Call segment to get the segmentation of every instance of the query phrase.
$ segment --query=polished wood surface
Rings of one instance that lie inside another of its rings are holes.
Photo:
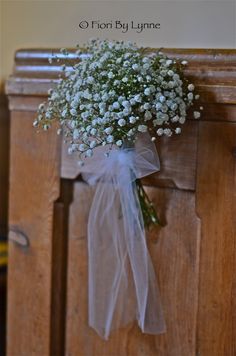
[[[183,128],[183,134],[175,138],[158,140],[157,147],[161,162],[161,171],[144,180],[148,191],[154,202],[164,227],[151,230],[147,235],[148,246],[159,282],[160,289],[167,326],[167,333],[155,336],[142,334],[135,323],[113,333],[109,341],[102,341],[87,324],[87,243],[86,230],[88,214],[94,190],[82,181],[75,157],[66,155],[66,147],[55,133],[56,127],[46,133],[37,134],[33,128],[32,123],[38,104],[44,100],[50,87],[54,85],[59,69],[59,65],[49,65],[47,59],[51,54],[50,50],[21,50],[16,53],[14,73],[6,85],[11,111],[11,158],[10,181],[10,247],[8,313],[8,356],[50,356],[192,356],[236,356],[236,291],[235,286],[236,246],[236,197],[235,193],[236,175],[236,50],[170,49],[162,50],[170,55],[190,60],[185,74],[193,78],[201,94],[201,100],[204,110],[201,120],[190,120]],[[72,64],[75,59],[74,53],[67,61]]]
[[[8,192],[9,162],[9,143],[10,129],[9,120],[8,101],[6,95],[0,93],[0,236],[7,236],[7,231],[8,209]]]

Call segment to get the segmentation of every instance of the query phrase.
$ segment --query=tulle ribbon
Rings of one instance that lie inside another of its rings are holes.
[[[166,328],[162,310],[159,291],[152,262],[147,248],[144,225],[135,182],[136,178],[141,178],[159,170],[160,165],[155,146],[151,141],[149,135],[141,135],[134,148],[112,149],[108,157],[104,157],[104,150],[95,149],[95,155],[91,161],[87,160],[85,165],[82,169],[84,179],[90,184],[96,184],[96,189],[89,215],[88,226],[88,257],[89,281],[88,302],[89,324],[102,338],[107,339],[112,331],[137,319],[140,328],[144,333],[157,334],[164,332]]]

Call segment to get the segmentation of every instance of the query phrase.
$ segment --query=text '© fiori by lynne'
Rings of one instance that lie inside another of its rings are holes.
[[[81,20],[79,24],[79,28],[84,30],[88,29],[101,30],[119,30],[123,33],[125,33],[129,31],[130,30],[138,32],[136,33],[140,33],[146,30],[157,30],[161,27],[160,23],[156,22],[140,22],[134,21],[126,22],[119,20],[104,21],[96,20]]]

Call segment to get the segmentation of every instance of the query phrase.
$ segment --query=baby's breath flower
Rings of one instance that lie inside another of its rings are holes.
[[[85,154],[86,154],[87,157],[92,157],[93,153],[92,149],[88,149]]]
[[[121,127],[126,125],[126,121],[123,119],[119,119],[118,121],[118,125],[121,126]]]
[[[120,145],[121,147],[123,143],[122,140],[118,140],[117,142],[116,140],[116,145],[120,147]]]
[[[107,136],[107,141],[108,143],[112,143],[114,140],[114,136],[110,135]]]
[[[129,118],[129,122],[133,124],[137,121],[136,117],[132,116]]]
[[[196,119],[200,118],[201,114],[200,112],[196,111],[195,110],[193,114],[195,119]]]
[[[147,126],[145,125],[139,125],[138,127],[138,131],[141,132],[147,132]]]
[[[193,91],[195,87],[193,84],[189,84],[188,86],[188,90],[191,91]]]
[[[84,152],[86,149],[86,145],[84,144],[80,144],[79,146],[79,150],[80,152]]]
[[[69,144],[69,154],[79,150],[81,159],[92,156],[94,150],[98,146],[114,145],[121,147],[127,138],[131,143],[135,142],[137,134],[152,131],[152,141],[157,136],[170,136],[174,133],[178,134],[182,131],[178,126],[185,123],[188,109],[199,96],[195,91],[195,86],[184,77],[182,66],[177,64],[187,65],[187,61],[180,61],[169,58],[160,51],[149,55],[139,50],[136,44],[125,42],[102,40],[97,39],[89,41],[85,48],[78,48],[79,61],[71,66],[67,63],[63,63],[61,67],[64,75],[58,81],[58,85],[48,92],[49,98],[47,103],[43,103],[38,107],[37,117],[34,121],[33,125],[47,131],[51,126],[53,120],[59,121],[65,137]],[[70,54],[64,47],[60,52],[65,56]],[[194,111],[194,118],[200,118],[200,111]]]
[[[164,132],[165,131],[161,128],[159,128],[156,132],[158,136],[162,136]]]
[[[181,128],[177,127],[175,130],[176,135],[177,134],[180,134],[181,132]]]

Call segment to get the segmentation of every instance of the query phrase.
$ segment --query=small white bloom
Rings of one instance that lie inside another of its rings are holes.
[[[73,139],[76,140],[78,139],[80,135],[79,134],[79,130],[77,129],[76,128],[73,132]]]
[[[188,63],[188,61],[184,60],[180,63],[183,65],[187,65]]]
[[[174,122],[178,122],[179,121],[179,117],[180,116],[176,115],[170,119],[172,120],[170,121]]]
[[[149,103],[145,103],[143,106],[145,110],[151,109],[150,108],[150,104]]]
[[[122,103],[122,106],[126,108],[129,108],[130,106],[130,102],[126,100],[125,99]]]
[[[196,119],[200,118],[201,114],[200,112],[196,111],[194,111],[193,114],[194,118]]]
[[[97,131],[95,128],[92,128],[90,132],[91,135],[94,136],[96,135]]]
[[[130,102],[131,106],[135,105],[136,103],[136,102],[132,97],[129,102]]]
[[[139,125],[138,127],[138,131],[143,133],[146,132],[147,132],[147,126],[145,125]]]
[[[85,154],[86,154],[87,157],[92,157],[93,153],[92,149],[88,149]]]
[[[112,105],[114,109],[119,109],[120,107],[120,106],[119,102],[114,102]]]
[[[123,143],[122,140],[118,140],[117,142],[116,140],[116,145],[120,147],[120,145],[121,147]]]
[[[188,88],[189,91],[193,91],[195,87],[194,86],[193,84],[189,84],[188,87]]]
[[[153,142],[156,141],[156,137],[151,137],[151,141]]]
[[[107,136],[107,141],[108,143],[112,143],[114,141],[114,137],[112,135],[108,135],[110,136]]]
[[[170,76],[173,76],[174,74],[175,73],[171,70],[170,70],[166,73]]]
[[[139,69],[139,65],[135,63],[135,64],[132,65],[132,69],[134,70],[138,70]]]
[[[126,121],[123,119],[119,119],[118,121],[118,125],[121,126],[121,127],[126,125]]]
[[[92,84],[94,82],[94,78],[91,76],[90,75],[87,79],[87,83]]]
[[[173,89],[175,86],[175,82],[173,81],[169,81],[168,86],[168,88]]]
[[[148,96],[152,93],[151,92],[150,88],[145,88],[144,93],[147,97]]]
[[[123,103],[121,102],[125,100],[125,97],[123,96],[119,96],[118,98],[118,102],[121,103]]]
[[[148,63],[144,63],[143,68],[146,70],[150,68],[150,64]]]
[[[79,146],[79,150],[80,152],[84,152],[86,149],[86,145],[84,144],[80,144]]]
[[[124,116],[128,116],[129,115],[131,110],[129,109],[131,108],[124,108],[123,111]]]
[[[162,103],[158,102],[155,107],[156,107],[156,109],[157,111],[161,109],[162,107]]]
[[[164,103],[166,100],[165,96],[162,95],[159,97],[159,101],[162,103]]]
[[[89,147],[90,145],[91,150],[92,149],[96,146],[97,142],[94,140],[92,142],[91,140]]]
[[[124,117],[124,116],[123,112],[119,112],[118,114],[117,112],[117,117],[120,119]]]
[[[100,99],[100,95],[97,93],[93,95],[95,96],[93,97],[95,101],[99,101]]]
[[[113,130],[113,128],[111,127],[109,127],[105,129],[105,133],[108,134],[110,134]]]
[[[150,120],[152,117],[152,115],[150,111],[145,111],[144,118],[145,116],[145,120]]]
[[[164,132],[165,131],[161,128],[159,128],[156,132],[158,136],[162,136]]]
[[[133,124],[136,122],[136,118],[133,116],[132,115],[129,119],[129,122]]]
[[[193,93],[190,92],[190,94],[189,92],[187,96],[190,101],[194,100],[193,99]]]
[[[111,72],[108,73],[108,78],[111,79],[114,77],[114,74]]]
[[[134,100],[137,102],[141,102],[142,101],[141,96],[142,95],[138,94],[134,96]]]
[[[177,127],[175,130],[176,135],[177,134],[180,134],[181,132],[181,128]]]
[[[182,124],[184,124],[186,120],[185,117],[180,117],[179,119],[179,123]]]
[[[133,129],[130,129],[127,133],[128,136],[130,136],[134,135],[134,133]]]
[[[176,111],[178,107],[179,106],[175,103],[174,102],[171,106],[171,110],[174,111]]]
[[[73,116],[76,116],[77,114],[77,110],[73,108],[73,109],[70,110],[70,114]],[[82,115],[81,114],[81,116],[82,116]]]
[[[165,130],[164,128],[164,135],[168,136],[169,138],[172,134],[172,133],[171,129],[166,128]]]

